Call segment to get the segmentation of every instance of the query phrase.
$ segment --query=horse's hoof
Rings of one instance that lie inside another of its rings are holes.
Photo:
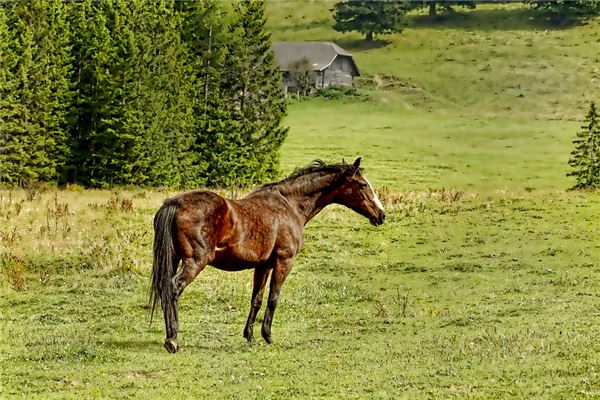
[[[264,339],[267,344],[272,344],[273,342],[273,341],[270,335],[266,336],[263,336]]]
[[[243,333],[243,336],[250,344],[253,340],[253,332],[249,329],[246,328]]]
[[[165,349],[170,353],[175,353],[178,351],[179,347],[177,340],[173,339],[166,339],[164,345]]]

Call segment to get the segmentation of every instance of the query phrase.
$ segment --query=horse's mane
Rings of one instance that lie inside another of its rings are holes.
[[[308,175],[317,174],[318,177],[327,174],[340,174],[350,169],[353,165],[345,163],[328,163],[320,159],[315,159],[305,167],[297,168],[287,177],[279,181],[265,184],[259,187],[255,192],[267,189],[278,187],[290,183]]]

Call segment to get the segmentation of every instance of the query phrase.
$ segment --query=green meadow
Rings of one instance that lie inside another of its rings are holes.
[[[162,200],[175,192],[134,188],[107,190],[39,188],[0,191],[0,399],[128,398],[405,399],[600,399],[600,261],[599,226],[600,194],[567,190],[574,182],[565,176],[571,145],[590,100],[599,97],[600,27],[597,20],[559,29],[521,5],[483,6],[442,18],[436,25],[419,15],[403,33],[384,37],[368,47],[356,33],[343,34],[331,30],[331,2],[270,1],[268,9],[273,40],[333,40],[354,53],[362,75],[356,82],[360,95],[336,100],[314,99],[291,100],[286,121],[291,130],[281,150],[282,176],[318,157],[332,162],[362,156],[366,173],[389,211],[385,224],[377,228],[349,210],[333,205],[307,225],[304,246],[284,287],[273,325],[274,344],[268,346],[259,338],[249,346],[242,337],[251,293],[252,271],[228,273],[206,268],[181,298],[181,351],[174,356],[163,350],[164,331],[161,317],[149,326],[147,300],[152,252],[152,219]],[[237,190],[222,190],[223,196],[241,196]]]

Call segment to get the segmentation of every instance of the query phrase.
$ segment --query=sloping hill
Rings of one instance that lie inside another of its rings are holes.
[[[396,189],[438,187],[458,187],[473,190],[516,189],[530,188],[563,190],[574,184],[565,176],[572,141],[591,100],[600,100],[600,18],[584,24],[563,28],[552,27],[540,14],[526,8],[520,3],[508,5],[481,5],[475,10],[462,10],[433,23],[424,15],[415,15],[411,26],[402,33],[381,37],[369,46],[356,32],[343,34],[332,30],[332,1],[274,1],[266,3],[273,40],[313,40],[334,41],[353,53],[363,76],[355,82],[369,100],[328,101],[313,100],[292,104],[287,121],[291,129],[282,151],[282,165],[284,173],[317,157],[334,159],[363,155],[371,164],[370,175],[377,185],[384,184]]]
[[[339,33],[332,29],[332,1],[284,1],[272,1],[268,3],[269,21],[274,40],[315,40],[332,41],[353,52],[359,66],[371,88],[380,88],[374,96],[384,101],[402,103],[408,108],[448,110],[458,108],[463,112],[487,115],[516,115],[555,119],[569,119],[580,118],[590,99],[600,96],[600,25],[596,19],[586,24],[564,28],[553,27],[537,12],[527,9],[520,3],[508,5],[480,5],[476,10],[462,10],[433,23],[424,15],[416,15],[411,26],[399,34],[382,36],[372,45],[367,45],[358,33]],[[386,81],[392,81],[394,85],[381,85]]]

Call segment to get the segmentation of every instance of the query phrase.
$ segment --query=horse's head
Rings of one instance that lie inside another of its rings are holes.
[[[359,169],[361,159],[359,156],[352,165],[348,165],[347,171],[342,175],[340,184],[335,197],[335,202],[343,205],[368,218],[371,224],[375,226],[379,226],[384,222],[385,216],[385,211],[382,204],[370,183],[362,174],[360,167]]]

